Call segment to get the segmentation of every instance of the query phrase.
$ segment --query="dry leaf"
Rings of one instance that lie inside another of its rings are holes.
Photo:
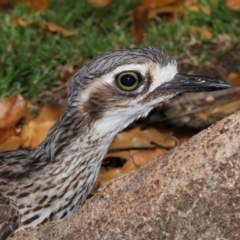
[[[133,36],[134,40],[135,43],[138,44],[140,43],[143,37],[143,34],[145,30],[146,25],[148,21],[148,9],[144,6],[139,6],[133,10],[132,15],[132,19],[133,19],[131,28],[131,32]]]
[[[70,37],[74,35],[74,33],[62,27],[52,23],[44,21],[45,22],[37,22],[29,23],[21,19],[17,18],[13,18],[12,20],[11,18],[11,23],[16,26],[25,27],[30,26],[40,28],[44,30],[45,32],[55,34],[55,33],[59,33],[66,37]]]
[[[22,144],[22,140],[19,136],[11,135],[13,136],[8,136],[6,140],[1,144],[0,145],[0,152],[7,151],[15,150],[19,148]]]
[[[186,15],[187,15],[184,11],[185,9],[196,12],[202,11],[210,16],[211,10],[208,6],[201,5],[198,0],[192,1],[194,0],[143,0],[142,3],[141,7],[143,7],[148,10],[148,19],[151,19],[156,17],[157,15],[162,14],[170,14],[172,15],[168,16],[170,20],[173,18],[173,14],[179,13],[182,12]],[[213,1],[217,3],[217,0]]]
[[[114,139],[110,147],[110,149],[124,148],[139,147],[151,147],[155,145],[151,144],[151,142],[153,142],[161,146],[169,147],[173,147],[176,145],[176,141],[172,138],[172,132],[168,132],[164,131],[160,132],[157,130],[153,128],[149,128],[145,130],[142,131],[139,126],[138,126],[130,130],[122,132],[117,135]],[[122,151],[110,152],[105,156],[108,157],[116,157],[124,159],[130,159],[132,155],[136,152],[136,150],[132,150],[130,151]]]
[[[240,11],[240,1],[238,0],[225,0],[226,7],[230,9],[230,10],[239,11]]]
[[[201,38],[204,39],[208,39],[212,38],[212,34],[208,29],[204,28],[199,29],[195,26],[190,26],[190,31],[193,35],[197,36],[195,35],[200,34]]]
[[[173,14],[180,13],[182,10],[181,6],[177,3],[173,3],[173,4],[163,7],[150,10],[149,11],[148,19],[151,19],[156,17],[157,15],[162,14]]]
[[[11,24],[15,26],[27,27],[29,24],[25,21],[21,19],[17,18],[12,18],[11,20]]]
[[[48,22],[42,22],[39,24],[41,28],[47,32],[52,33],[60,33],[64,36],[66,37],[70,37],[74,35],[74,33],[62,27],[52,23]]]
[[[0,128],[8,128],[16,125],[18,122],[24,115],[26,111],[26,105],[24,100],[21,95],[16,95],[9,97],[5,98],[0,101]]]
[[[148,0],[143,0],[141,5],[135,8],[132,12],[132,19],[133,19],[131,28],[131,32],[133,36],[135,43],[138,44],[140,43],[143,37],[144,31],[148,20],[153,18],[160,14],[173,13],[177,13],[181,11],[182,11],[181,1],[179,0],[152,0],[146,1]],[[170,22],[173,18],[172,14],[171,16],[167,16]]]
[[[115,179],[123,175],[123,172],[122,174],[121,169],[117,168],[113,168],[108,170],[103,168],[101,168],[99,173],[98,180],[97,179],[98,184],[104,185],[105,184],[109,182],[113,179]]]
[[[227,76],[226,81],[228,82],[232,85],[235,86],[240,85],[240,75],[237,73],[231,73]]]
[[[35,119],[34,120],[40,123],[43,122],[50,121],[54,120],[52,121],[57,121],[62,114],[63,113],[63,109],[61,108],[57,109],[53,109],[47,106],[44,106],[40,111],[40,112],[37,118]]]
[[[0,145],[4,144],[5,147],[1,147],[1,150],[14,149],[14,147],[10,145],[5,143],[8,138],[15,135],[16,126],[20,119],[23,118],[26,112],[26,105],[24,100],[21,95],[15,95],[4,99],[0,101]]]
[[[105,156],[105,158],[110,157],[115,157],[123,159],[129,159],[131,156],[131,151],[125,150],[127,151],[118,151],[113,153],[113,152],[106,153],[108,154]],[[110,148],[111,150],[111,147]]]
[[[136,170],[150,161],[156,158],[165,154],[167,150],[163,149],[155,149],[153,150],[142,150],[138,151],[132,155],[132,157],[126,162],[121,170],[121,173],[128,173]]]
[[[8,5],[9,4],[9,0],[0,0],[0,7],[4,7]]]
[[[109,148],[112,149],[129,147],[133,146],[132,139],[132,137],[138,134],[139,130],[137,127],[132,129],[131,130],[122,132],[116,135],[112,143]],[[124,159],[127,159],[131,157],[131,155],[130,151],[121,151],[113,153],[111,152],[106,155],[106,157],[116,157]]]
[[[42,12],[47,10],[49,6],[49,0],[18,0],[16,1],[23,4],[27,4],[30,8],[31,10],[36,11],[40,11]]]
[[[36,122],[38,121],[31,121],[31,122],[25,125],[24,126],[20,136],[21,136],[23,142],[22,145],[23,148],[33,149],[37,147],[45,138],[46,137],[48,132],[51,128],[56,122],[57,121],[48,121],[41,123]]]
[[[106,184],[112,180],[120,177],[126,174],[136,170],[150,161],[156,158],[157,157],[164,155],[167,151],[164,149],[154,149],[152,150],[144,150],[136,151],[127,161],[121,169],[119,168],[115,168],[107,169],[101,168],[100,171],[96,186],[98,191],[101,191],[101,187]]]
[[[63,111],[64,110],[60,109],[55,110],[45,106],[41,110],[37,118],[28,120],[28,122],[24,125],[20,135],[22,139],[23,142],[22,147],[25,148],[35,149],[45,138],[48,132],[51,128],[54,125],[61,115]]]
[[[202,11],[207,14],[210,15],[211,9],[208,7],[200,4],[199,1],[187,0],[153,0],[147,1],[149,0],[143,0],[142,3],[143,6],[148,9],[148,19],[151,19],[155,17],[160,14],[174,14],[182,12],[186,9],[196,12]]]
[[[139,126],[136,127],[128,131],[125,131],[118,134],[113,141],[110,147],[111,148],[127,147],[136,146],[152,146],[151,142],[154,142],[160,145],[168,147],[173,147],[175,146],[175,142],[172,138],[172,132],[166,132],[162,131],[162,132],[159,131],[154,128],[150,128],[143,130],[141,130]]]
[[[210,7],[201,5],[198,0],[184,0],[184,5],[183,3],[184,8],[183,9],[185,8],[189,10],[194,12],[198,12],[202,11],[203,12],[207,15],[210,15],[211,14],[211,10]],[[213,1],[216,3],[217,3],[217,1]]]
[[[179,0],[143,0],[142,3],[142,5],[144,5],[150,8],[156,8],[161,7],[172,4],[172,3],[179,2]]]
[[[149,141],[150,142],[154,142],[159,145],[161,146],[168,147],[174,147],[176,146],[176,142],[172,137],[173,133],[169,131],[163,131],[165,130],[158,131],[157,129],[153,128],[149,128],[147,129],[141,132],[141,133],[140,137],[142,138],[146,137]]]
[[[148,20],[154,18],[158,15],[160,14],[173,13],[178,13],[181,11],[182,11],[181,5],[178,3],[181,1],[177,0],[150,0],[152,1],[143,0],[142,5],[142,6],[148,10]],[[171,14],[171,18],[173,17]]]
[[[212,38],[212,34],[208,29],[204,28],[202,28],[201,31],[201,38],[204,39],[211,39]]]
[[[109,5],[111,1],[112,0],[88,0],[88,3],[93,6],[96,7],[105,7]]]

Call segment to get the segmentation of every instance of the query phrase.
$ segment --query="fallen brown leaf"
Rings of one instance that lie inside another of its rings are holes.
[[[110,4],[111,0],[88,0],[88,3],[93,6],[95,7],[99,7],[99,8],[108,6]]]
[[[27,27],[29,24],[25,21],[21,19],[17,18],[12,18],[11,20],[11,24],[15,26]]]
[[[13,95],[15,96],[8,97],[0,101],[0,146],[1,151],[3,151],[15,149],[15,143],[12,143],[10,139],[7,143],[7,139],[11,137],[12,136],[16,135],[16,126],[20,119],[23,118],[26,112],[26,105],[24,100],[21,95]]]
[[[240,75],[237,73],[231,72],[233,73],[231,73],[227,76],[226,81],[230,83],[231,85],[235,86],[240,85]]]
[[[57,109],[53,109],[47,106],[44,106],[40,111],[40,112],[38,116],[35,120],[39,122],[44,122],[54,120],[52,121],[57,121],[63,112],[63,109],[61,108]]]
[[[151,19],[156,17],[157,15],[162,14],[169,14],[178,13],[183,10],[182,9],[180,3],[179,5],[180,1],[178,0],[150,0],[152,1],[143,0],[142,5],[143,6],[148,9],[148,19]]]
[[[70,37],[74,35],[74,33],[58,25],[48,22],[41,22],[39,25],[41,28],[47,32],[52,33],[59,33],[66,37]]]
[[[230,9],[230,10],[239,11],[240,9],[240,1],[238,0],[225,0],[226,7]]]
[[[23,27],[28,27],[28,26],[40,28],[46,32],[49,33],[54,34],[59,33],[66,37],[70,37],[74,35],[74,33],[58,25],[48,22],[45,21],[41,22],[37,22],[29,23],[21,19],[17,18],[13,18],[12,20],[11,18],[11,22],[14,26]]]
[[[187,14],[186,9],[192,11],[197,12],[201,11],[209,15],[211,11],[209,7],[201,4],[196,0],[162,0],[143,0],[141,5],[135,8],[132,13],[132,19],[133,19],[131,28],[131,32],[133,36],[135,43],[139,44],[142,40],[146,25],[149,19],[154,18],[160,14],[168,14],[167,22],[171,22],[173,18],[173,14],[179,13],[183,12],[186,18]],[[212,37],[212,33],[206,29],[201,29],[201,35],[203,39],[208,39]]]
[[[97,183],[101,185],[105,185],[106,184],[112,180],[117,178],[121,176],[122,174],[123,176],[122,170],[118,168],[114,168],[108,169],[101,168],[99,174],[98,178]]]
[[[179,2],[179,0],[143,0],[142,3],[142,5],[144,5],[150,8],[156,8],[161,7],[172,4],[172,3]]]
[[[49,0],[18,0],[16,1],[23,4],[27,4],[30,8],[30,9],[34,11],[38,11],[42,12],[47,10],[49,6]]]
[[[9,4],[9,0],[0,0],[0,7],[4,7],[8,5]]]
[[[174,15],[172,14],[180,13],[182,10],[182,8],[178,1],[177,1],[171,0],[173,1],[165,1],[167,2],[164,4],[158,5],[157,7],[149,9],[148,18],[148,19],[152,19],[161,14],[171,14],[172,17]],[[167,3],[168,2],[168,5]]]
[[[16,95],[9,97],[5,98],[0,101],[0,128],[8,128],[16,125],[16,124],[24,115],[26,111],[26,105],[24,100],[22,96],[20,95]]]
[[[22,140],[19,136],[11,135],[12,136],[8,136],[5,141],[1,144],[0,145],[0,152],[15,150],[19,148],[22,144]]]
[[[162,149],[155,149],[151,150],[144,150],[134,151],[134,152],[129,158],[122,168],[113,168],[109,169],[101,168],[100,171],[97,182],[95,186],[93,193],[97,191],[101,191],[103,186],[104,186],[112,180],[120,177],[126,174],[136,170],[157,157],[164,155],[167,151],[168,150]]]
[[[148,9],[144,6],[139,6],[135,8],[132,13],[132,21],[131,32],[133,36],[135,44],[139,44],[141,41],[142,40],[146,25],[148,21]]]
[[[138,151],[132,155],[132,157],[125,163],[120,172],[123,173],[128,173],[136,170],[144,165],[150,161],[160,156],[164,155],[167,151],[168,150],[162,149],[155,149],[153,150],[142,150]]]
[[[57,121],[48,121],[41,123],[40,123],[32,121],[31,122],[24,126],[20,136],[21,136],[23,142],[22,145],[23,148],[33,149],[37,147],[45,138],[48,132],[55,123]]]
[[[140,132],[141,134],[141,138],[147,137],[146,138],[150,141],[148,142],[153,142],[161,146],[168,147],[174,147],[176,146],[176,142],[173,138],[172,135],[174,134],[170,131],[163,131],[165,130],[158,131],[157,129],[153,128],[149,128]]]
[[[166,13],[170,14],[170,13],[174,14],[183,12],[186,16],[185,9],[196,12],[202,11],[206,14],[210,15],[211,10],[210,8],[199,3],[199,1],[195,0],[153,0],[147,1],[149,0],[143,0],[142,4],[144,7],[148,9],[148,19],[151,19],[155,17],[160,14],[166,14]]]
[[[26,148],[33,149],[37,147],[45,138],[48,132],[51,128],[56,122],[59,118],[62,113],[63,109],[59,109],[55,110],[45,106],[41,110],[38,116],[34,119],[29,119],[27,123],[24,125],[22,130],[20,134],[20,138],[21,136],[23,142],[21,147]]]
[[[146,25],[149,19],[151,19],[157,16],[158,14],[167,13],[179,12],[179,5],[178,0],[154,0],[146,1],[148,0],[143,0],[141,5],[137,6],[132,12],[132,19],[131,32],[133,36],[134,40],[136,44],[139,44],[142,40]]]
[[[114,150],[125,148],[131,148],[137,147],[141,149],[137,150],[129,150],[110,152],[109,151],[105,158],[111,157],[115,157],[127,160],[124,166],[122,171],[125,173],[132,170],[137,168],[137,166],[142,166],[144,163],[144,158],[146,162],[147,162],[156,157],[155,155],[161,155],[165,153],[164,149],[152,149],[145,150],[140,147],[150,147],[148,148],[154,147],[153,142],[159,146],[172,147],[176,146],[176,140],[172,136],[172,132],[168,132],[164,131],[160,132],[154,128],[149,128],[142,131],[139,126],[127,131],[125,131],[118,134],[113,141],[109,149],[116,149]],[[141,158],[141,154],[144,156]]]
[[[158,145],[166,147],[173,147],[176,145],[176,141],[172,138],[172,132],[168,132],[164,131],[161,132],[153,128],[149,128],[145,130],[142,131],[139,126],[127,131],[125,131],[118,134],[114,139],[110,147],[110,149],[126,148],[137,147],[153,147],[152,141]],[[132,155],[138,151],[140,150],[127,150],[125,151],[120,151],[110,152],[109,151],[105,158],[110,157],[115,157],[128,160],[129,159],[131,159]],[[149,151],[151,150],[146,150]]]
[[[199,12],[201,11],[205,13],[206,15],[210,15],[211,11],[210,7],[202,5],[198,0],[184,0],[183,7],[183,11],[184,9],[184,8],[191,11],[195,12]],[[213,2],[217,3],[219,1],[214,0]]]
[[[197,36],[196,35],[200,34],[200,37],[203,39],[210,39],[212,38],[212,34],[207,28],[203,28],[199,29],[195,26],[190,26],[190,31],[193,35]]]

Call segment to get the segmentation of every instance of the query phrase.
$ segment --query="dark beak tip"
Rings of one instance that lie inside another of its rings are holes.
[[[233,86],[230,85],[230,84],[222,80],[210,77],[203,76],[189,75],[181,74],[177,73],[173,79],[173,80],[160,86],[160,88],[165,89],[173,89],[177,90],[182,93],[185,92],[199,92],[214,91],[227,89]]]
[[[233,87],[230,85],[223,85],[225,86],[221,86],[215,90],[222,90],[227,89]]]
[[[224,82],[223,85],[224,90],[225,89],[230,88],[233,86],[227,82]]]

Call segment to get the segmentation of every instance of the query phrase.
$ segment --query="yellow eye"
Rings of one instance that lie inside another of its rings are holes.
[[[127,91],[132,91],[136,89],[139,85],[140,81],[140,79],[139,75],[135,72],[124,72],[118,75],[117,75],[116,79],[116,83],[118,87],[122,90]]]

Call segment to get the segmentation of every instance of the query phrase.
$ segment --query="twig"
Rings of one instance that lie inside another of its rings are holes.
[[[213,104],[209,106],[204,107],[200,107],[196,109],[173,116],[168,117],[156,120],[150,121],[148,122],[147,120],[147,124],[159,123],[182,117],[187,116],[203,111],[223,105],[223,103],[215,103],[217,104]],[[224,104],[228,104],[236,101],[236,98],[225,102]]]
[[[107,151],[111,153],[122,151],[140,150],[152,150],[156,149],[161,148],[168,150],[172,148],[173,147],[167,147],[159,145],[155,143],[151,142],[151,143],[155,145],[153,146],[140,146],[126,147],[112,148]]]

